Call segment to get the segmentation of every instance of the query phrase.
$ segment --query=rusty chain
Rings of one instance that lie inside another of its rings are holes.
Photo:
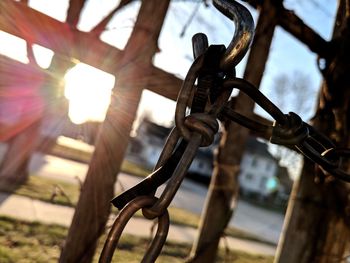
[[[224,80],[223,86],[236,88],[247,94],[251,98],[268,113],[274,120],[274,124],[270,126],[257,122],[242,115],[227,106],[224,109],[221,113],[221,118],[226,117],[250,129],[267,134],[270,138],[271,143],[280,145],[289,146],[293,148],[318,165],[325,171],[331,175],[346,182],[350,182],[350,175],[342,168],[342,164],[345,159],[350,157],[350,149],[337,148],[335,144],[327,137],[305,122],[296,114],[292,112],[285,114],[257,89],[250,83],[242,79],[236,78]]]
[[[126,205],[124,209],[119,213],[108,235],[107,240],[104,246],[100,256],[99,262],[111,262],[113,255],[115,249],[123,231],[127,223],[130,219],[138,210],[148,206],[152,205],[157,201],[157,197],[147,196],[139,196],[134,199]],[[151,263],[155,261],[159,254],[165,242],[169,228],[169,215],[167,211],[158,217],[158,228],[155,237],[152,241],[142,261],[140,262],[147,263]]]
[[[141,209],[145,218],[152,219],[158,218],[158,230],[145,255],[142,262],[154,262],[160,253],[166,239],[169,227],[169,217],[167,209],[180,186],[199,147],[204,147],[212,144],[215,135],[218,131],[219,125],[217,120],[228,119],[237,123],[249,129],[269,135],[271,143],[292,147],[317,164],[325,171],[342,180],[350,182],[350,175],[341,167],[344,158],[350,158],[350,149],[336,148],[335,144],[328,138],[303,121],[298,115],[292,112],[285,114],[254,86],[245,80],[235,77],[235,67],[241,60],[248,50],[252,41],[254,32],[254,23],[250,13],[245,7],[234,1],[220,0],[213,0],[214,6],[235,23],[235,34],[227,49],[224,45],[208,45],[207,37],[201,33],[194,36],[192,40],[193,44],[194,61],[188,72],[178,96],[175,115],[175,125],[168,138],[153,172],[138,184],[113,199],[112,204],[121,210],[116,219],[105,243],[99,262],[104,263],[110,262],[119,239],[125,226],[135,212]],[[231,108],[230,96],[233,89],[237,89],[246,94],[256,103],[264,109],[274,120],[273,126],[265,125],[238,113]],[[157,188],[167,182],[166,186],[159,198],[154,196]],[[187,108],[191,108],[190,112],[187,116]]]

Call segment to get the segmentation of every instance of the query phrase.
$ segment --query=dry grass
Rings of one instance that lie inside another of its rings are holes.
[[[5,217],[0,217],[0,263],[53,263],[58,261],[61,247],[67,233],[67,229],[63,227],[55,225],[46,225],[38,223],[29,223]],[[120,241],[112,262],[140,262],[147,247],[149,240],[128,235],[123,235]],[[183,262],[189,253],[190,249],[190,244],[167,242],[165,245],[157,262],[162,263]],[[231,251],[228,253],[220,250],[218,262],[255,263],[269,263],[273,261],[273,257],[267,256],[252,255],[236,251]],[[102,236],[93,262],[98,262],[98,256],[102,248],[103,243],[106,237]]]

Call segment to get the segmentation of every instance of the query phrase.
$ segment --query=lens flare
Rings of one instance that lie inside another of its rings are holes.
[[[110,102],[111,91],[114,85],[115,80],[114,76],[102,71],[82,63],[79,63],[68,72],[65,76],[65,96],[69,101],[69,116],[72,121],[77,124],[80,124],[89,120],[92,121],[103,121],[105,117],[108,106]]]

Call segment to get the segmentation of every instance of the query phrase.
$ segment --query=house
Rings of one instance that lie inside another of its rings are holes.
[[[278,180],[276,176],[278,169],[278,163],[276,159],[270,153],[267,148],[267,144],[254,138],[250,137],[247,141],[245,152],[243,155],[241,163],[241,169],[239,179],[242,194],[246,196],[249,195],[257,195],[261,197],[267,197],[273,193],[278,189]]]
[[[285,205],[288,201],[289,196],[292,188],[293,182],[290,177],[287,168],[279,165],[279,161],[268,151],[267,144],[264,142],[250,137],[247,142],[246,149],[241,162],[241,169],[239,178],[241,194],[245,197],[253,197],[259,200],[268,200],[277,205]]]
[[[126,158],[134,162],[142,165],[150,169],[152,169],[156,164],[163,149],[166,140],[171,131],[171,128],[164,127],[156,124],[145,118],[141,122],[136,132],[136,137],[131,138],[128,149]],[[189,173],[193,175],[200,175],[209,178],[211,175],[213,167],[212,163],[213,157],[213,147],[206,147],[204,148],[199,148],[196,156],[191,165],[189,169]]]

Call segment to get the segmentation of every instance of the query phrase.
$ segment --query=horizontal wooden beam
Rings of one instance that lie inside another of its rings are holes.
[[[1,93],[0,99],[7,99],[7,96],[13,96],[13,94],[20,95],[25,93],[19,92],[25,90],[30,93],[31,89],[43,83],[45,79],[48,75],[46,71],[38,67],[32,66],[32,64],[25,64],[0,54],[0,95]],[[14,87],[13,93],[9,92]]]
[[[0,93],[2,88],[17,87],[27,87],[24,85],[30,81],[33,85],[33,80],[37,83],[42,82],[47,73],[47,71],[31,65],[22,63],[2,55],[0,55]],[[177,92],[171,89],[171,85],[168,85],[169,82],[174,83],[178,83],[180,80],[174,76],[174,78],[168,78],[169,75],[166,74],[166,77],[151,78],[150,85],[150,90],[159,94],[164,91],[176,100]],[[252,119],[265,125],[272,126],[273,122],[257,114],[253,113]],[[250,130],[250,135],[262,138],[269,141],[270,137],[270,134],[266,133],[257,132],[253,130]],[[150,75],[162,76],[162,72],[160,69],[154,68],[155,72]],[[147,80],[140,80],[140,86],[143,81],[149,81]],[[292,150],[296,149],[290,148]]]
[[[12,0],[0,0],[0,29],[10,34],[14,35],[32,43],[35,43],[52,50],[56,53],[64,57],[88,64],[92,66],[114,75],[120,66],[119,62],[123,54],[122,51],[100,40],[92,34],[80,31],[71,27],[67,23],[63,23],[51,17],[41,13],[31,8],[20,2],[16,2]],[[182,80],[167,72],[153,66],[151,70],[150,83],[150,87],[143,87],[148,89],[170,99],[175,100],[181,86]]]
[[[302,19],[301,19],[292,11],[286,9],[282,9],[279,13],[278,20],[278,24],[284,29],[291,34],[296,38],[303,43],[313,52],[317,54],[322,58],[326,58],[330,57],[331,53],[331,47],[330,43],[324,39],[317,33],[311,28],[304,23]]]
[[[151,70],[150,78],[148,81],[147,85],[147,89],[165,97],[172,100],[176,100],[180,89],[182,85],[183,80],[179,78],[174,75],[164,71],[154,66]]]
[[[121,51],[101,41],[97,38],[92,36],[88,33],[71,28],[68,24],[63,23],[26,6],[20,2],[16,2],[12,0],[0,0],[0,29],[8,33],[19,37],[32,43],[35,43],[52,50],[56,53],[67,57],[72,58],[95,67],[112,74],[115,72],[115,65],[122,55]]]
[[[0,88],[4,87],[8,87],[23,86],[23,82],[34,81],[38,81],[39,78],[43,78],[48,73],[47,71],[29,64],[22,63],[0,54]],[[144,88],[163,96],[172,100],[177,100],[178,91],[182,84],[182,80],[178,78],[174,75],[166,72],[158,68],[153,67],[149,76],[147,76],[147,79],[143,79],[139,80],[138,86],[143,89]],[[147,86],[143,85],[147,82]]]
[[[277,16],[278,14],[278,19],[277,23],[285,30],[291,34],[300,41],[304,44],[313,52],[324,58],[331,56],[331,44],[323,38],[311,28],[304,23],[293,11],[285,9],[282,4],[282,1],[276,1],[275,3],[278,9]],[[253,7],[259,9],[262,4],[263,0],[244,0]]]

